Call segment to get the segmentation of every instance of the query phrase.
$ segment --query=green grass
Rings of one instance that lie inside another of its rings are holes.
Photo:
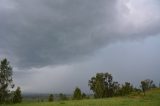
[[[9,106],[160,106],[160,89],[154,89],[146,93],[146,96],[141,95],[139,96],[133,96],[131,95],[127,97],[118,97],[102,99],[95,99],[81,100],[77,100],[63,101],[59,101],[48,103],[50,102],[33,103],[35,102],[17,104],[13,105],[6,105]]]

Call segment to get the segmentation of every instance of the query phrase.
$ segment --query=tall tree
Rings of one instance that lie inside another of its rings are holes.
[[[89,84],[87,85],[89,85],[91,90],[93,91],[95,98],[98,98],[111,97],[115,95],[117,90],[119,86],[118,82],[113,82],[113,78],[111,74],[107,73],[97,73],[96,76],[91,78],[91,80],[89,80]]]
[[[9,97],[10,90],[10,86],[12,89],[14,86],[12,82],[12,67],[10,65],[9,61],[7,59],[3,59],[0,63],[0,103],[4,103],[8,101]]]
[[[96,92],[95,96],[96,98],[100,98],[105,96],[105,86],[103,80],[102,74],[98,74],[97,77],[97,79],[95,85],[95,92]]]
[[[82,96],[80,88],[77,87],[74,91],[73,98],[73,99],[78,100],[82,99]]]
[[[14,91],[13,102],[14,103],[21,103],[22,102],[22,98],[21,91],[20,87],[17,87],[16,91]]]

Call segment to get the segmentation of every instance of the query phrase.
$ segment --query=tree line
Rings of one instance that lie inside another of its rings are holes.
[[[94,97],[95,98],[105,98],[119,96],[125,96],[130,94],[134,92],[134,93],[141,94],[139,93],[143,92],[145,96],[145,93],[146,91],[152,89],[152,88],[156,88],[156,86],[153,81],[153,80],[148,79],[141,81],[140,86],[140,88],[133,87],[133,85],[129,82],[125,82],[124,84],[120,84],[116,81],[114,81],[112,75],[109,73],[97,73],[95,77],[94,75],[88,82],[88,86],[89,85],[91,91],[93,91]],[[85,96],[87,95],[83,96],[83,94],[81,92],[80,88],[76,88],[73,94],[73,99],[79,100],[87,97]]]
[[[90,90],[92,90],[94,94],[95,99],[96,98],[103,98],[117,96],[123,96],[131,94],[133,92],[138,92],[136,93],[143,92],[145,96],[145,93],[146,91],[152,88],[156,88],[156,86],[153,82],[153,80],[148,79],[141,81],[141,83],[140,88],[133,87],[133,86],[130,82],[126,82],[123,84],[122,85],[120,84],[116,81],[114,81],[112,75],[108,73],[97,73],[96,76],[92,77],[89,81],[89,82],[88,86],[89,84]]]
[[[94,75],[88,82],[88,86],[89,85],[91,91],[93,91],[94,97],[95,98],[105,98],[119,96],[125,96],[130,94],[134,92],[134,93],[141,94],[139,93],[143,92],[145,96],[145,93],[146,91],[152,89],[152,88],[156,88],[156,86],[153,82],[153,80],[148,79],[141,81],[140,86],[140,88],[133,87],[133,85],[129,82],[125,82],[124,84],[120,84],[116,81],[114,81],[112,75],[108,73],[97,73],[95,77]],[[89,97],[84,93],[82,93],[81,89],[77,87],[76,87],[74,91],[73,90],[73,95],[72,99],[75,100],[88,99]],[[50,95],[49,98],[51,97]]]
[[[136,92],[138,93],[143,92],[145,96],[145,93],[146,91],[151,89],[152,88],[156,88],[156,86],[153,81],[153,80],[148,79],[141,81],[140,86],[140,88],[136,88],[129,82],[125,82],[124,84],[120,84],[116,81],[114,81],[112,75],[109,73],[97,73],[96,75],[91,78],[88,82],[88,86],[89,86],[94,95],[94,98],[105,98],[117,96],[123,96],[131,94],[132,92]],[[13,83],[12,75],[13,73],[12,68],[8,60],[6,59],[2,59],[4,60],[0,61],[0,104],[11,103],[18,103],[22,102],[22,96],[20,87],[17,87],[16,91],[12,90],[15,86]],[[83,93],[79,87],[76,87],[73,93],[72,99],[75,100],[87,99],[90,97]],[[68,100],[68,97],[64,94],[60,93],[59,96],[59,100]],[[48,98],[49,103],[50,102],[54,101],[54,95],[52,94],[50,94]]]

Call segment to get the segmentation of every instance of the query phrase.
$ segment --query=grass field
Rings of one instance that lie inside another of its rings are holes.
[[[9,106],[160,106],[160,89],[154,89],[146,93],[146,96],[134,96],[122,97],[118,97],[102,99],[96,99],[80,100],[75,100],[63,101],[59,101],[48,103],[50,102],[31,103],[33,102],[29,103],[25,103],[25,102],[20,104],[10,105],[6,105]]]

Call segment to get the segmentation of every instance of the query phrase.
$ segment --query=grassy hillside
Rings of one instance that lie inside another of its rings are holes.
[[[75,100],[54,102],[50,103],[46,102],[36,103],[24,103],[12,105],[10,106],[160,106],[160,89],[154,89],[152,90],[148,92],[147,92],[145,97],[141,95],[142,96],[136,96],[122,97],[118,97],[102,99],[97,99],[81,100]],[[6,105],[9,106],[11,105]]]

